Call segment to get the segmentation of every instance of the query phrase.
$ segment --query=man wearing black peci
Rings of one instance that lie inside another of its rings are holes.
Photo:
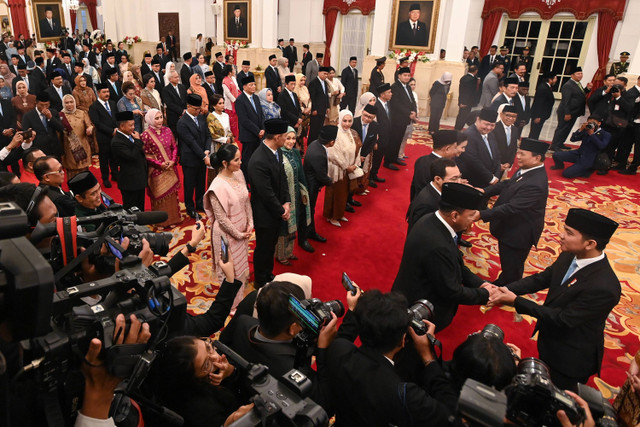
[[[191,67],[193,63],[193,58],[191,52],[187,52],[183,54],[183,58],[184,62],[180,70],[180,77],[181,81],[184,86],[190,86],[190,78],[193,74],[193,71]]]
[[[294,92],[296,80],[294,75],[287,75],[285,78],[285,88],[277,97],[277,102],[281,109],[281,118],[287,121],[291,127],[297,130],[302,122],[302,118],[300,104],[297,96]]]
[[[307,81],[312,108],[310,120],[310,127],[308,137],[308,141],[314,141],[318,136],[320,129],[324,123],[325,117],[329,110],[329,89],[328,91],[326,80],[330,67],[321,66],[316,77],[311,82]]]
[[[378,176],[379,170],[385,156],[391,133],[391,118],[389,102],[392,97],[391,85],[387,83],[383,83],[375,89],[378,94],[378,98],[375,105],[377,109],[376,117],[379,127],[377,148],[374,152],[372,162],[369,185],[375,188],[377,187],[377,183],[381,183],[387,180]]]
[[[556,73],[550,72],[544,74],[542,82],[537,87],[530,113],[531,119],[531,125],[528,137],[534,139],[538,139],[545,122],[551,115],[551,114],[555,100],[553,93],[553,87],[557,81]]]
[[[405,162],[398,158],[399,151],[403,136],[407,126],[411,121],[416,119],[416,115],[417,107],[411,89],[408,84],[411,77],[410,70],[407,66],[398,70],[398,81],[391,86],[393,96],[390,101],[391,119],[391,134],[387,146],[384,162],[384,167],[393,170],[399,170],[396,165],[406,166]]]
[[[242,82],[244,78],[249,77],[253,77],[254,75],[250,70],[250,61],[248,60],[243,60],[241,65],[241,69],[242,70],[237,73],[236,78],[238,84],[238,88],[239,88],[241,92],[243,89]],[[276,99],[275,95],[273,99]]]
[[[340,108],[342,109],[347,108],[354,113],[357,98],[358,96],[358,70],[356,69],[357,63],[357,57],[353,56],[350,57],[348,66],[343,69],[341,73],[341,82],[345,89],[345,95],[341,102]]]
[[[478,68],[474,65],[470,65],[468,71],[468,73],[461,78],[459,84],[459,95],[458,102],[459,110],[455,125],[456,130],[461,131],[466,123],[471,109],[476,106],[479,100],[480,85],[481,81],[478,76]]]
[[[381,85],[384,84],[385,80],[384,75],[382,71],[384,69],[386,61],[386,57],[381,57],[376,59],[376,65],[371,71],[369,83],[369,91],[378,97],[379,93],[377,88]]]
[[[147,185],[148,178],[147,171],[147,163],[144,148],[144,144],[139,138],[139,134],[135,130],[135,126],[133,112],[129,111],[116,112],[116,120],[118,124],[118,128],[112,139],[111,144],[114,155],[119,166],[118,187],[122,195],[123,205],[125,209],[136,207],[143,211],[145,210],[145,192]]]
[[[252,156],[260,144],[260,141],[265,134],[264,125],[264,114],[261,106],[259,97],[255,95],[256,85],[254,76],[246,77],[242,80],[243,91],[236,99],[235,106],[238,117],[239,139],[242,143],[242,157],[241,169],[248,182],[248,167]]]
[[[99,148],[99,158],[101,175],[105,189],[113,187],[109,179],[109,173],[111,173],[111,179],[117,181],[118,167],[111,148],[111,139],[115,134],[117,127],[115,116],[117,109],[116,103],[110,99],[110,91],[107,83],[100,83],[95,85],[97,92],[97,99],[89,108],[89,117],[96,127],[96,137]]]
[[[168,76],[169,84],[162,89],[162,99],[166,106],[167,121],[167,125],[172,131],[177,140],[178,138],[177,125],[178,121],[185,111],[187,104],[187,93],[185,87],[180,82],[180,75],[175,71],[168,71],[169,75]]]

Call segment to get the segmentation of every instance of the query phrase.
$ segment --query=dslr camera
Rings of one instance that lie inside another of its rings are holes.
[[[423,323],[423,320],[431,321],[434,318],[433,313],[434,307],[427,299],[420,299],[407,309],[410,320],[410,325],[417,335],[426,335],[428,330],[427,325]]]
[[[614,84],[611,88],[609,92],[611,94],[617,94],[621,92],[622,88],[622,86],[618,84]]]
[[[588,130],[595,130],[596,128],[596,124],[592,122],[587,122],[585,129]]]
[[[304,335],[305,341],[313,342],[317,337],[322,327],[331,321],[332,317],[331,313],[333,313],[338,317],[342,317],[345,313],[344,306],[340,300],[333,300],[325,302],[315,298],[299,300],[294,296],[289,294],[289,310],[299,321],[304,330],[300,333]]]

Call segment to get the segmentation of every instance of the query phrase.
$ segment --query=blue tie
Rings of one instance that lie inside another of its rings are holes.
[[[490,155],[491,159],[493,159],[493,155],[491,151],[490,145],[488,139],[489,138],[485,135],[482,135],[482,138]]]
[[[275,156],[278,163],[279,163],[279,153],[277,149],[275,152]]]
[[[577,260],[574,256],[574,258],[562,280],[561,285],[565,284],[565,283],[573,274],[577,268]]]
[[[362,140],[364,143],[365,137],[366,139],[368,125],[366,124],[363,125],[362,134]]]
[[[47,118],[43,115],[42,118],[42,122],[45,129],[46,130],[48,130]]]
[[[257,113],[257,110],[252,96],[249,96],[250,101],[252,106],[253,106],[254,111]]]
[[[105,101],[104,104],[107,111],[110,115],[111,117],[112,115],[112,113],[109,107],[108,101]]]
[[[133,144],[135,142],[133,137],[130,135],[129,134],[129,139]]]
[[[507,146],[510,146],[511,142],[511,128],[510,126],[505,128],[506,134]]]
[[[458,242],[459,236],[457,235],[456,234],[453,238],[454,243],[457,247],[458,246]]]
[[[520,168],[516,173],[514,177],[515,179],[519,178],[522,174],[522,170]]]

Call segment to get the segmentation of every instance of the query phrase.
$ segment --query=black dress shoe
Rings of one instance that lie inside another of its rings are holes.
[[[398,165],[404,166],[408,165],[404,161],[400,159],[396,159],[393,163],[394,163]]]
[[[299,243],[299,246],[304,250],[307,252],[311,253],[315,252],[315,250],[310,244],[307,240],[302,241],[304,242]]]
[[[628,175],[636,175],[636,168],[626,168],[628,169],[620,170],[618,172],[619,174]]]
[[[347,204],[347,207],[346,205],[345,210],[346,212],[355,213],[355,209],[351,205]]]
[[[556,165],[550,167],[551,170],[559,170],[564,169],[564,166]]]
[[[608,174],[608,170],[599,170],[595,173],[597,173],[597,175],[606,175]]]
[[[369,186],[373,188],[377,188],[379,186],[372,180],[369,181]]]
[[[108,180],[104,180],[103,182],[103,186],[106,188],[112,188],[112,183]]]
[[[357,207],[361,207],[362,205],[362,203],[358,201],[354,200],[350,200],[348,203],[353,206]]]
[[[393,164],[384,164],[383,166],[388,169],[398,171],[399,169],[398,167]]]
[[[192,218],[196,218],[197,214],[195,210],[187,210],[187,214]]]
[[[202,206],[196,206],[196,211],[199,211],[204,212],[204,207]]]
[[[472,243],[463,239],[459,239],[458,243],[459,245],[460,246],[468,248],[472,247]]]
[[[316,233],[313,233],[308,236],[309,239],[314,240],[319,242],[324,243],[328,240],[327,239],[321,236]]]
[[[386,179],[378,177],[379,176],[375,176],[374,178],[373,176],[373,181],[380,183],[382,183],[386,182]]]

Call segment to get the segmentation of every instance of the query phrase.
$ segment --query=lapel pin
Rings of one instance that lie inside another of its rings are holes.
[[[574,285],[577,281],[577,278],[575,278],[566,286],[570,287]]]

